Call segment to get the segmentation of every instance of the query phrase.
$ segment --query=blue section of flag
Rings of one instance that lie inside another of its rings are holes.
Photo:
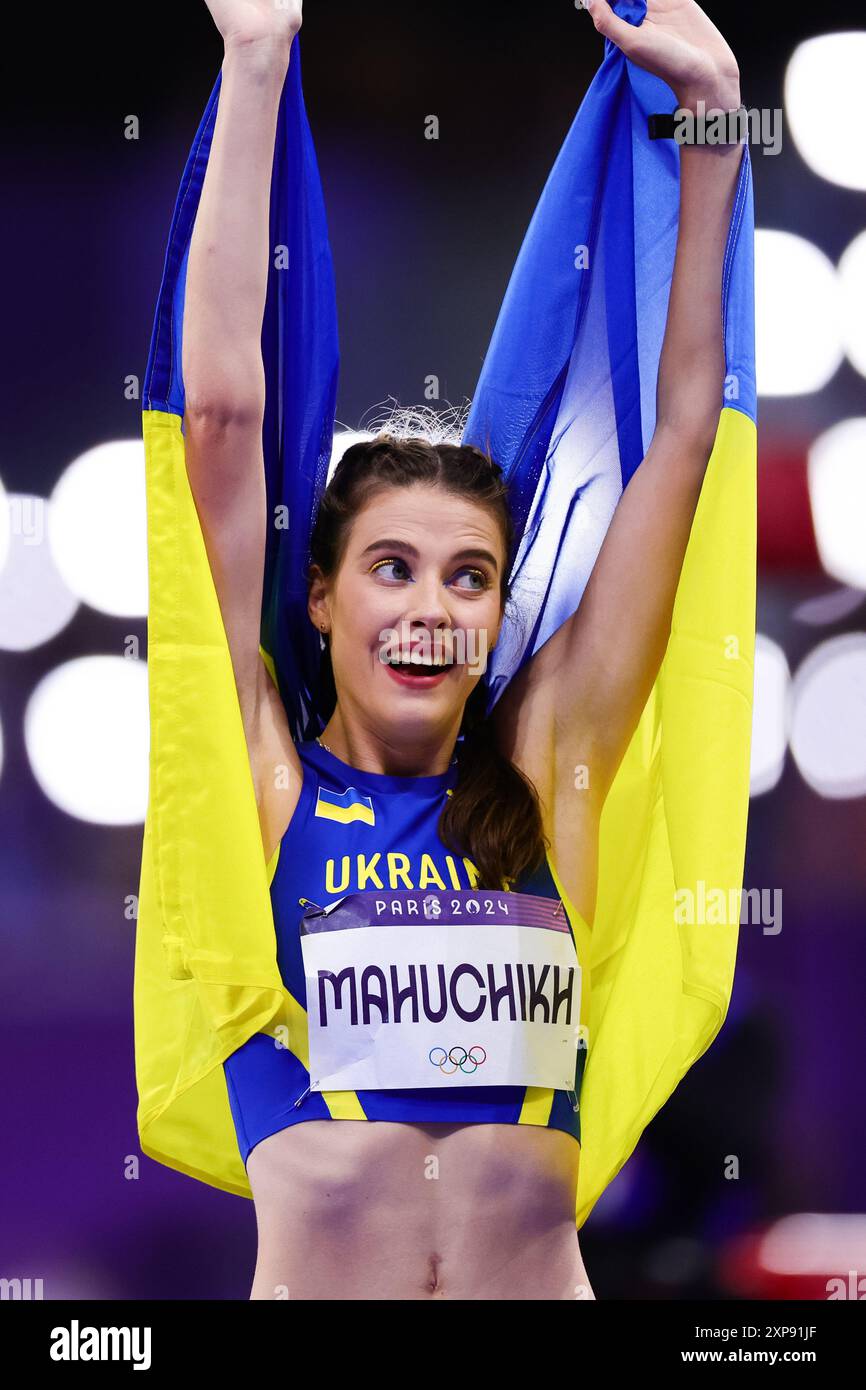
[[[518,631],[508,611],[487,674],[489,711],[514,675],[577,608],[618,498],[646,455],[656,424],[656,386],[678,235],[680,149],[673,140],[649,141],[648,115],[675,110],[678,101],[666,83],[628,61],[615,44],[606,39],[604,59],[584,97],[535,209],[506,293],[478,383],[463,440],[488,449],[506,473],[520,546],[512,575],[514,605],[523,625]],[[723,308],[727,380],[718,402],[757,420],[754,330],[754,209],[749,145],[744,146],[723,271]],[[647,13],[645,0],[617,0],[613,7],[618,17],[639,26]]]
[[[331,458],[339,364],[337,317],[333,269],[320,176],[302,91],[300,36],[295,38],[278,114],[271,188],[269,246],[273,247],[263,319],[262,352],[267,386],[263,438],[268,518],[261,633],[261,644],[271,657],[296,740],[305,737],[320,670],[319,639],[308,618],[306,579],[309,538]],[[218,75],[185,166],[173,216],[143,388],[143,407],[183,416],[185,404],[182,364],[183,313],[188,252],[211,146],[222,84]],[[310,736],[320,733],[325,721],[314,717]]]

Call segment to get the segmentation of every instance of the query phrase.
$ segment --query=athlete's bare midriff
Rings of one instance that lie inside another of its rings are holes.
[[[559,1130],[527,1124],[421,1124],[344,1120],[310,1120],[290,1126],[257,1143],[248,1157],[247,1170],[254,1198],[258,1232],[258,1253],[252,1299],[414,1299],[581,1299],[594,1297],[582,1262],[575,1223],[576,1189],[580,1148],[574,1137]],[[267,860],[289,826],[300,794],[299,762],[294,779],[275,792],[274,765],[294,766],[297,761],[280,704],[272,697],[261,743],[250,752],[261,796],[263,846]],[[574,875],[574,846],[592,840],[568,824],[571,853],[566,862],[566,891]],[[592,864],[577,864],[584,885],[592,879]],[[550,826],[555,848],[560,827]]]
[[[490,1124],[415,1124],[342,1120],[302,1122],[262,1140],[250,1153],[247,1166],[255,1203],[259,1245],[251,1298],[280,1300],[579,1299],[594,1298],[582,1261],[574,1219],[579,1145],[571,1135],[539,1126]]]

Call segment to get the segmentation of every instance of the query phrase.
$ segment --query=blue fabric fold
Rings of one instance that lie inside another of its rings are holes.
[[[326,482],[332,449],[339,367],[338,325],[333,267],[319,169],[303,96],[300,38],[295,39],[278,113],[270,198],[270,259],[261,341],[266,388],[263,446],[268,518],[260,641],[272,661],[296,740],[312,736],[324,727],[314,708],[320,655],[318,640],[307,615],[306,580],[311,530]],[[143,408],[184,415],[185,395],[182,373],[182,335],[188,253],[212,141],[221,85],[220,72],[210,96],[183,173],[174,212],[152,334],[143,394]]]
[[[603,60],[587,91],[545,185],[519,253],[473,399],[463,441],[487,448],[506,473],[520,545],[511,579],[518,625],[508,613],[487,674],[489,712],[512,678],[577,607],[620,495],[643,460],[655,429],[657,378],[677,243],[679,208],[679,149],[673,140],[649,141],[647,116],[676,109],[677,101],[669,85],[635,65],[608,39]],[[718,401],[757,419],[754,359],[753,202],[750,151],[745,145],[725,258],[724,310],[727,384]],[[620,18],[639,26],[646,14],[645,0],[621,0],[612,7]]]

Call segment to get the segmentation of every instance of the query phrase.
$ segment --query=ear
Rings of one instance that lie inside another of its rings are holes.
[[[330,626],[330,618],[327,599],[327,584],[318,565],[311,567],[312,579],[308,596],[308,614],[311,621],[317,629],[321,630],[322,626]]]

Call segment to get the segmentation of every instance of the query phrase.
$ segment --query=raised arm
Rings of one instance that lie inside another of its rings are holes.
[[[691,528],[722,408],[725,365],[722,318],[723,262],[743,146],[680,146],[680,211],[677,248],[657,384],[657,425],[645,458],[619,500],[578,609],[538,651],[500,701],[499,734],[508,749],[520,749],[531,770],[578,761],[590,765],[595,794],[603,800],[624,755],[657,676],[669,638],[674,602]],[[648,0],[645,22],[637,28],[616,17],[605,0],[586,0],[597,30],[617,44],[629,59],[669,82],[680,107],[733,110],[741,104],[736,60],[719,32],[693,0]]]
[[[301,24],[301,3],[278,6],[271,0],[207,0],[225,46],[217,116],[188,258],[183,323],[182,365],[186,398],[184,425],[186,464],[227,636],[250,755],[262,736],[262,723],[272,715],[268,692],[269,682],[260,659],[259,646],[266,532],[266,499],[262,437],[265,391],[261,338],[270,251],[268,241],[270,192],[278,109],[290,58],[291,43]],[[254,762],[257,799],[261,792]]]

